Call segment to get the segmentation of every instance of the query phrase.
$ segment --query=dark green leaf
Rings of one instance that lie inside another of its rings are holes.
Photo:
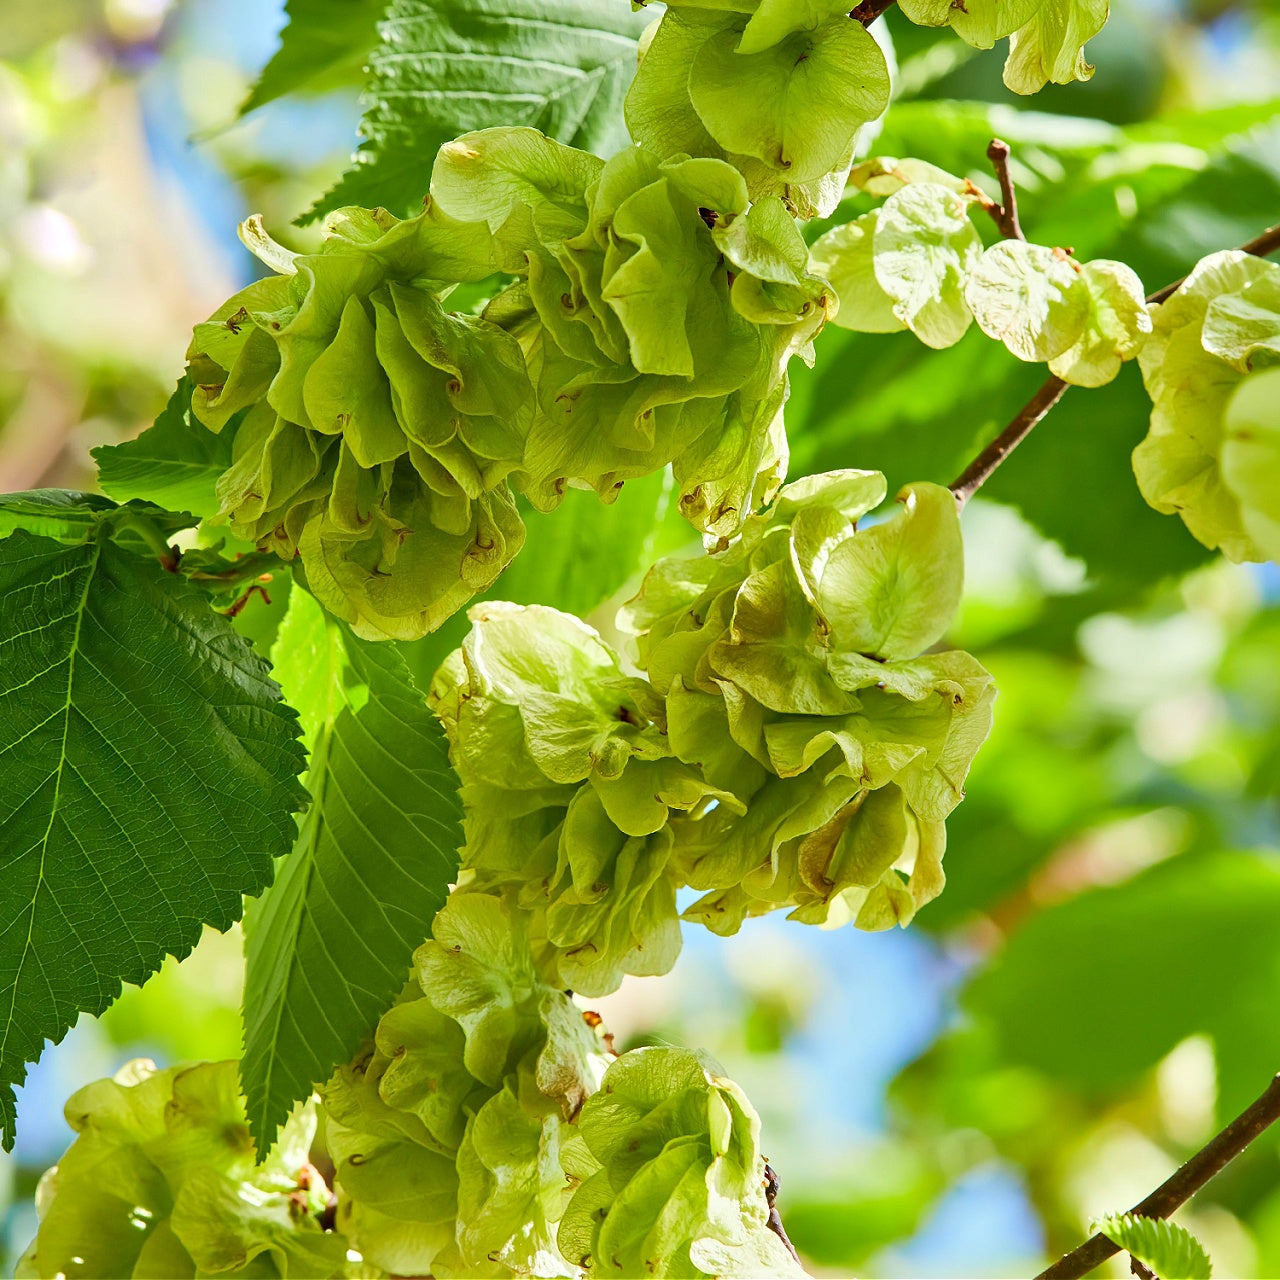
[[[299,91],[318,92],[361,83],[363,69],[377,41],[377,24],[386,9],[386,0],[286,0],[287,22],[280,35],[280,46],[263,71],[241,109],[242,115],[286,94]]]
[[[621,3],[579,0],[393,0],[372,57],[365,95],[370,104],[360,127],[364,140],[353,168],[306,216],[308,220],[347,204],[382,205],[401,215],[417,208],[425,195],[435,154],[442,143],[466,131],[500,125],[529,125],[564,143],[607,155],[627,144],[620,109],[636,65],[637,39],[647,20]]]
[[[291,815],[305,797],[295,777],[305,763],[294,712],[282,703],[267,666],[185,580],[101,537],[73,546],[19,532],[0,542],[0,603],[9,624],[0,645],[0,844],[5,892],[0,907],[0,1123],[6,1148],[12,1145],[16,1110],[12,1090],[48,1039],[59,1040],[81,1011],[99,1014],[118,994],[121,982],[142,983],[168,954],[183,957],[198,939],[203,922],[225,930],[241,913],[242,895],[259,893],[272,879],[272,858],[288,851],[296,829]]]
[[[119,502],[140,498],[207,517],[215,514],[220,506],[214,489],[217,479],[231,464],[234,431],[228,428],[219,433],[211,432],[190,417],[192,383],[184,376],[154,425],[132,441],[97,448],[91,452],[99,468],[99,482],[104,491]]]
[[[1121,885],[1090,890],[1036,913],[1009,940],[993,964],[973,981],[964,1000],[971,1011],[991,1027],[1002,1055],[1010,1062],[1028,1065],[1089,1092],[1125,1088],[1187,1036],[1203,1032],[1214,1039],[1218,1066],[1220,1112],[1231,1116],[1256,1095],[1280,1062],[1280,1029],[1272,1015],[1276,985],[1280,977],[1280,870],[1273,861],[1250,854],[1183,855],[1153,867]]]
[[[1093,1230],[1103,1234],[1153,1271],[1163,1280],[1209,1280],[1211,1273],[1210,1259],[1201,1243],[1183,1227],[1168,1221],[1125,1213],[1100,1218],[1093,1225]]]
[[[103,514],[116,509],[116,504],[107,498],[70,490],[42,489],[0,495],[0,538],[20,529],[64,542],[78,542],[87,539]]]
[[[416,687],[394,645],[361,642],[333,622],[307,593],[296,589],[274,650],[276,670],[303,718],[313,755],[307,780],[314,802],[302,821],[295,854],[283,862],[276,884],[248,910],[243,1077],[250,1125],[260,1151],[265,1152],[293,1106],[357,1050],[405,982],[412,952],[425,938],[456,874],[462,808],[442,731]]]

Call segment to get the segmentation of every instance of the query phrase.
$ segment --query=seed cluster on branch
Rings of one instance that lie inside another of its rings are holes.
[[[739,1088],[704,1054],[659,1046],[616,1055],[598,1017],[578,1004],[676,964],[684,919],[726,935],[770,911],[807,923],[879,930],[905,924],[943,888],[946,824],[991,724],[994,682],[974,656],[942,645],[961,599],[964,567],[956,493],[932,483],[905,484],[887,516],[885,476],[851,468],[785,483],[790,359],[814,360],[814,340],[829,321],[865,333],[909,329],[931,348],[953,346],[972,327],[1054,374],[1040,416],[1068,384],[1100,387],[1136,357],[1154,404],[1150,433],[1133,457],[1143,496],[1236,560],[1280,555],[1280,269],[1236,251],[1208,257],[1164,303],[1151,304],[1128,266],[1023,240],[1004,147],[1000,205],[973,183],[918,160],[877,157],[855,165],[860,133],[889,103],[886,54],[843,0],[670,0],[645,37],[624,115],[634,144],[605,160],[520,126],[470,131],[439,150],[419,215],[347,207],[330,214],[312,253],[287,251],[250,218],[240,234],[270,271],[197,325],[187,354],[193,423],[232,436],[232,462],[217,482],[218,516],[238,536],[295,564],[303,587],[363,639],[420,639],[493,585],[526,540],[521,507],[552,512],[572,485],[611,501],[626,482],[670,467],[680,512],[704,538],[705,554],[659,560],[604,637],[579,619],[540,605],[475,605],[467,638],[436,672],[428,700],[446,730],[466,812],[458,881],[413,956],[411,977],[360,1053],[300,1104],[269,1154],[252,1150],[234,1062],[159,1071],[140,1063],[73,1096],[67,1116],[78,1138],[40,1187],[41,1227],[17,1274],[320,1276],[785,1276],[802,1274],[776,1218],[757,1116]],[[898,0],[912,22],[950,26],[977,48],[1010,37],[1006,82],[1019,93],[1091,75],[1081,48],[1106,17],[1095,0]],[[834,212],[849,187],[884,202],[808,246],[798,223]],[[988,247],[970,214],[994,211],[1001,239]]]
[[[722,933],[735,933],[746,917],[786,908],[795,919],[879,929],[905,923],[941,889],[946,816],[959,801],[970,761],[989,730],[994,687],[982,665],[960,650],[928,653],[946,629],[960,598],[963,568],[958,516],[950,492],[932,484],[907,487],[898,515],[861,528],[858,523],[886,494],[879,473],[850,471],[815,476],[785,487],[768,510],[747,520],[740,537],[721,553],[659,562],[620,619],[637,636],[640,676],[625,674],[617,656],[585,624],[546,608],[483,604],[472,611],[472,633],[436,676],[432,697],[450,736],[468,815],[459,894],[497,893],[532,915],[534,946],[549,982],[598,996],[615,990],[624,975],[668,972],[681,945],[674,894],[686,885],[703,892],[684,915]]]

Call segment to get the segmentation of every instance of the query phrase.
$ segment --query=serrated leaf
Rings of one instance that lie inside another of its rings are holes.
[[[280,34],[280,44],[240,109],[241,116],[286,94],[301,90],[317,92],[360,83],[363,67],[377,42],[377,23],[385,11],[387,0],[286,0],[287,23]]]
[[[76,542],[84,540],[103,514],[115,509],[115,503],[98,495],[86,494],[71,490],[41,489],[0,495],[0,538],[20,529],[59,541]]]
[[[242,1070],[250,1126],[261,1152],[266,1150],[295,1103],[328,1077],[335,1065],[351,1059],[406,980],[413,950],[423,941],[456,873],[461,834],[461,805],[443,734],[394,645],[362,642],[333,622],[308,593],[295,590],[274,651],[277,671],[299,709],[313,753],[307,780],[314,802],[302,822],[294,855],[283,863],[277,883],[246,913],[247,969],[244,1010],[245,1046]]]
[[[258,894],[272,879],[272,858],[288,851],[296,829],[291,815],[305,797],[295,778],[304,763],[294,712],[282,703],[266,666],[196,587],[101,537],[72,547],[20,531],[0,543],[0,605],[12,625],[0,644],[0,842],[5,890],[0,911],[0,1128],[6,1149],[12,1146],[16,1116],[13,1089],[48,1039],[59,1041],[80,1012],[101,1013],[118,993],[121,982],[142,983],[169,953],[181,958],[195,945],[205,922],[223,930],[240,916],[243,894]]]
[[[501,125],[529,125],[566,144],[607,155],[627,144],[622,124],[622,102],[635,70],[639,35],[647,20],[621,4],[606,6],[585,0],[393,0],[370,63],[365,95],[370,104],[360,127],[365,139],[354,166],[306,216],[307,221],[345,204],[383,205],[401,214],[417,207],[425,192],[438,146],[461,133]]]
[[[1163,1280],[1210,1280],[1211,1262],[1203,1246],[1192,1234],[1180,1225],[1165,1220],[1125,1213],[1106,1216],[1095,1221],[1092,1229],[1105,1235],[1151,1269]]]
[[[191,417],[190,410],[193,387],[190,378],[184,376],[153,425],[134,440],[94,449],[91,454],[98,465],[100,486],[110,497],[120,502],[142,498],[179,510],[189,510],[201,516],[213,516],[220,507],[215,490],[216,480],[231,466],[234,431],[212,432]]]

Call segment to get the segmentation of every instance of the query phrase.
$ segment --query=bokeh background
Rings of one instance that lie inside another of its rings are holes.
[[[1140,501],[1126,459],[1146,429],[1141,385],[1132,366],[1109,389],[1072,392],[965,513],[969,588],[953,637],[992,667],[1001,689],[995,729],[950,826],[949,889],[908,931],[870,935],[758,920],[726,943],[692,927],[674,975],[629,983],[600,1005],[622,1045],[673,1041],[711,1049],[761,1109],[786,1223],[816,1275],[965,1278],[1026,1275],[1082,1238],[1091,1216],[1132,1204],[1265,1086],[1280,1060],[1280,572],[1224,564]],[[129,437],[151,421],[180,371],[189,328],[255,273],[234,232],[251,211],[297,248],[317,232],[289,225],[346,167],[360,114],[356,64],[322,91],[237,114],[285,19],[280,0],[5,0],[0,1],[0,490],[92,485],[91,447]],[[1000,87],[1000,58],[887,16],[897,47],[899,97],[874,148],[981,177],[990,136],[1010,140],[1030,238],[1129,261],[1154,289],[1212,250],[1244,241],[1280,216],[1280,12],[1262,5],[1211,0],[1117,0],[1110,26],[1090,47],[1094,80],[1016,102]],[[796,474],[839,466],[879,467],[896,483],[949,479],[1035,387],[1039,375],[975,332],[948,352],[927,352],[910,334],[876,337],[827,332],[816,372],[798,377],[789,417]],[[33,1184],[69,1140],[60,1109],[71,1090],[139,1055],[166,1062],[237,1054],[240,936],[208,934],[196,952],[48,1049],[21,1092],[17,1149],[0,1160],[0,1275],[34,1232]],[[1264,1139],[1182,1214],[1227,1276],[1280,1276],[1280,1139]],[[280,601],[243,615],[256,641],[269,644]],[[417,655],[420,671],[439,658],[440,640]]]

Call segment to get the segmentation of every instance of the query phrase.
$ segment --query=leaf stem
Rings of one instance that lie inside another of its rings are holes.
[[[1155,1218],[1167,1218],[1242,1152],[1280,1117],[1280,1074],[1271,1079],[1265,1092],[1193,1156],[1163,1184],[1130,1210],[1133,1215]],[[1121,1251],[1119,1247],[1103,1234],[1097,1234],[1039,1274],[1034,1280],[1080,1280],[1104,1261]]]
[[[986,153],[993,167],[1001,189],[1001,204],[987,204],[987,209],[996,223],[1002,236],[1007,239],[1026,240],[1019,223],[1015,188],[1009,165],[1011,150],[1009,144],[998,138],[992,138]]]
[[[1069,385],[1052,374],[997,437],[989,443],[950,486],[961,509],[1011,453],[1062,397]],[[1242,252],[1261,258],[1280,250],[1280,223],[1270,227],[1239,248]],[[1147,296],[1147,304],[1155,304],[1165,301],[1187,278],[1183,277]],[[994,139],[988,155],[999,141]]]

